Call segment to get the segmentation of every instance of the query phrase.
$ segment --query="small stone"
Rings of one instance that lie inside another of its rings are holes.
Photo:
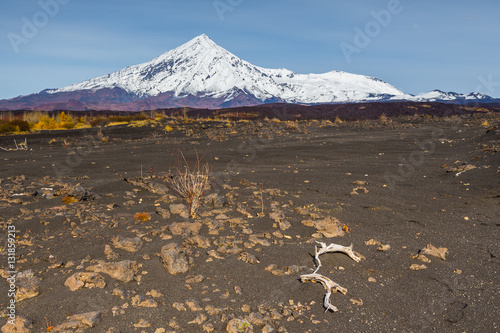
[[[371,277],[369,277],[368,280],[369,282],[376,283],[377,281],[375,278]]]
[[[91,272],[78,272],[67,278],[64,284],[66,286],[72,291],[75,291],[84,288],[103,288],[107,285],[104,279],[100,274]]]
[[[441,247],[439,248],[434,247],[432,244],[428,244],[425,248],[420,251],[420,253],[435,256],[443,260],[446,260],[446,254],[448,253],[448,249],[446,248]]]
[[[139,250],[143,245],[143,243],[140,237],[128,238],[119,235],[113,238],[112,239],[112,244],[117,248],[123,249],[129,252],[135,252]]]
[[[140,319],[138,323],[134,324],[133,326],[137,328],[146,328],[151,326],[151,325],[148,321],[144,319]]]
[[[253,327],[251,323],[246,320],[241,319],[237,318],[232,318],[228,323],[226,327],[226,331],[229,333],[237,333],[242,332],[249,333],[253,333]]]
[[[189,269],[189,259],[184,251],[180,249],[176,243],[170,243],[162,247],[160,255],[162,263],[167,272],[173,275],[181,274],[187,272]]]
[[[86,270],[98,273],[104,273],[115,279],[125,282],[130,282],[136,279],[137,274],[139,266],[135,261],[125,260],[116,263],[110,262],[98,261],[97,265],[90,266],[86,268]]]
[[[179,215],[184,218],[188,218],[189,216],[189,212],[187,206],[183,204],[170,204],[169,209],[170,209],[170,213],[175,215]]]
[[[425,266],[427,265],[422,264],[420,265],[416,264],[412,264],[409,268],[411,270],[419,270],[428,268]]]
[[[16,315],[15,320],[14,318],[13,323],[10,318],[2,328],[2,333],[28,333],[32,332],[33,326],[33,322],[28,318],[24,316],[20,315]]]
[[[377,249],[378,251],[382,251],[383,252],[387,251],[391,249],[391,246],[389,244],[383,245],[385,244],[380,244],[380,245]]]

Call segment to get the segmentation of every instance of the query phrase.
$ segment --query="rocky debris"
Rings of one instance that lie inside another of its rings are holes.
[[[247,263],[254,264],[260,263],[260,260],[254,255],[247,252],[242,252],[238,258],[238,259],[243,261]]]
[[[209,205],[215,208],[221,208],[225,205],[229,204],[226,197],[221,196],[216,193],[211,193],[202,199],[205,205]]]
[[[464,172],[478,168],[474,165],[466,163],[465,163],[457,167],[449,166],[444,169],[449,173],[450,172],[457,173],[456,176],[457,176]]]
[[[138,323],[132,325],[135,327],[138,328],[146,328],[151,326],[151,325],[148,321],[144,319],[140,319]]]
[[[165,219],[170,218],[171,215],[169,211],[160,207],[156,207],[156,213],[161,216],[161,217]]]
[[[98,260],[96,265],[90,266],[85,269],[88,271],[99,273],[104,273],[115,279],[125,282],[130,282],[135,280],[138,272],[139,264],[135,261],[125,260],[118,262],[107,262],[100,260]]]
[[[327,237],[327,238],[344,236],[344,232],[341,224],[339,220],[333,217],[328,217],[321,220],[303,220],[302,223],[307,226],[314,227],[318,231],[311,236],[315,238]]]
[[[226,330],[229,333],[239,333],[241,332],[250,333],[254,332],[253,327],[253,325],[248,321],[244,319],[234,318],[227,323]]]
[[[190,275],[186,277],[186,283],[189,284],[197,283],[201,283],[205,278],[204,276],[200,274],[201,275]]]
[[[351,183],[354,185],[361,186],[368,185],[368,182],[367,181],[357,180]]]
[[[140,295],[135,295],[137,296],[132,297],[131,301],[131,305],[135,307],[147,307],[149,308],[154,307],[158,307],[158,303],[154,300],[152,299],[148,299],[144,296]]]
[[[432,261],[425,256],[426,255],[420,254],[412,254],[411,253],[410,258],[419,260],[425,262],[427,262],[428,263]]]
[[[278,269],[276,264],[271,264],[264,269],[276,276],[290,275],[297,274],[302,270],[308,267],[303,266],[300,266],[294,265],[283,267],[280,269]]]
[[[115,288],[112,293],[112,295],[117,296],[118,296],[123,300],[131,295],[130,291],[124,290],[117,288]]]
[[[139,250],[143,245],[143,241],[140,237],[128,238],[127,238],[120,235],[117,236],[112,238],[112,243],[116,248],[123,249],[129,252],[135,252]]]
[[[353,189],[350,193],[350,195],[354,195],[365,194],[369,193],[369,190],[364,187],[360,186],[354,188]]]
[[[153,289],[145,294],[148,296],[151,296],[155,298],[158,298],[163,296],[163,294],[157,290]]]
[[[268,240],[263,238],[263,235],[255,234],[251,234],[249,237],[249,241],[255,243],[255,244],[259,244],[263,246],[270,246],[271,244]]]
[[[20,315],[16,315],[15,320],[14,318],[13,322],[9,319],[6,324],[2,327],[2,333],[31,333],[33,328],[33,321],[28,318],[24,316]]]
[[[163,265],[167,272],[174,275],[185,273],[189,270],[191,260],[183,250],[179,247],[177,243],[169,243],[161,248],[160,257]]]
[[[285,220],[285,216],[282,210],[273,210],[269,215],[269,217],[278,223],[280,229],[284,231],[291,227],[291,225],[289,221]]]
[[[439,248],[434,247],[432,244],[428,244],[425,248],[419,251],[419,254],[424,254],[435,256],[443,260],[446,260],[446,254],[448,253],[448,249],[446,248],[441,247]]]
[[[99,311],[91,312],[69,316],[67,317],[67,321],[53,328],[50,332],[72,332],[76,330],[80,331],[89,328],[95,327],[99,321],[100,317],[102,313]]]
[[[371,246],[377,245],[381,245],[382,244],[378,241],[374,239],[370,239],[369,241],[365,241],[365,244]]]
[[[202,311],[203,309],[204,308],[200,307],[199,302],[193,299],[189,299],[185,301],[186,306],[192,311],[194,312],[198,311]]]
[[[422,264],[421,265],[417,264],[413,264],[408,268],[411,270],[419,270],[426,269],[427,267],[426,265]]]
[[[197,235],[202,226],[202,223],[198,222],[174,222],[169,225],[169,229],[173,235],[184,235],[186,236]]]
[[[123,180],[133,185],[138,186],[147,190],[152,193],[158,194],[161,195],[167,195],[169,191],[168,187],[162,184],[155,182],[152,181],[148,179],[136,178],[135,180],[131,179],[124,178]]]
[[[78,272],[67,278],[64,284],[66,286],[72,291],[75,291],[84,288],[103,288],[107,285],[104,279],[100,274],[91,272]]]
[[[387,251],[391,249],[391,246],[388,244],[380,244],[378,248],[377,246],[377,250],[383,252]]]
[[[210,242],[206,237],[199,235],[195,235],[197,236],[190,237],[185,239],[184,244],[198,246],[196,247],[203,248],[209,248],[210,246]]]
[[[188,324],[196,324],[200,325],[206,321],[208,319],[207,316],[202,313],[198,313],[195,318],[194,320],[188,322]]]
[[[179,215],[184,218],[188,218],[189,216],[189,211],[186,205],[182,204],[170,204],[169,209],[170,209],[170,213],[174,215]]]
[[[118,259],[119,255],[113,251],[110,245],[105,245],[104,254],[105,254],[107,259],[110,260],[114,260]]]
[[[17,303],[23,300],[35,297],[39,295],[39,291],[40,279],[34,276],[32,270],[27,270],[17,274],[16,279],[16,292],[15,299]]]
[[[67,188],[67,191],[65,191],[68,196],[73,197],[79,201],[91,201],[102,198],[101,197],[101,196],[91,190],[83,188],[82,186],[78,185]]]

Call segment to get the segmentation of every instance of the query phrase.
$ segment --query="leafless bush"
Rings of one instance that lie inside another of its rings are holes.
[[[203,157],[196,156],[196,164],[192,169],[190,166],[183,153],[179,151],[178,161],[175,173],[170,179],[169,184],[172,190],[185,199],[189,208],[191,217],[195,218],[197,209],[198,209],[200,203],[200,199],[210,187],[210,166],[208,162],[203,162]]]

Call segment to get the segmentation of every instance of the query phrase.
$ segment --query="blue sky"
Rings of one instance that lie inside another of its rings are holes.
[[[128,66],[145,62],[204,33],[218,44],[241,58],[259,66],[271,68],[285,68],[301,73],[319,73],[336,70],[377,77],[408,93],[416,94],[436,89],[466,93],[478,91],[500,98],[500,1],[494,0],[475,1],[455,0],[358,0],[354,1],[318,0],[144,0],[140,1],[120,0],[3,0],[0,4],[0,99],[38,92],[46,88],[56,88],[110,73]]]

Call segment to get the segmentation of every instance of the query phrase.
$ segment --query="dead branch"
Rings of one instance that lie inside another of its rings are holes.
[[[335,312],[339,310],[331,304],[330,297],[332,292],[339,292],[343,294],[347,294],[347,289],[341,286],[327,277],[317,273],[317,272],[322,265],[319,256],[325,253],[337,252],[341,252],[346,254],[352,259],[358,262],[365,258],[361,255],[357,253],[352,250],[353,245],[347,247],[333,243],[327,246],[325,243],[321,242],[316,242],[322,246],[318,251],[317,245],[315,248],[315,260],[317,264],[317,268],[313,273],[309,274],[305,274],[300,276],[302,282],[318,282],[322,284],[326,291],[323,304],[326,310],[325,312],[329,310]]]
[[[315,260],[317,264],[317,269],[313,272],[316,273],[322,265],[319,256],[325,253],[339,252],[347,254],[349,257],[359,263],[363,258],[359,253],[355,253],[352,249],[353,247],[353,243],[348,247],[336,244],[331,244],[327,246],[324,242],[316,242],[321,245],[319,252],[317,247],[315,247]]]
[[[17,143],[15,139],[14,138],[15,148],[8,148],[0,147],[0,149],[4,150],[5,151],[19,151],[17,150],[27,151],[28,149],[27,138],[25,138],[25,141],[18,144]]]

